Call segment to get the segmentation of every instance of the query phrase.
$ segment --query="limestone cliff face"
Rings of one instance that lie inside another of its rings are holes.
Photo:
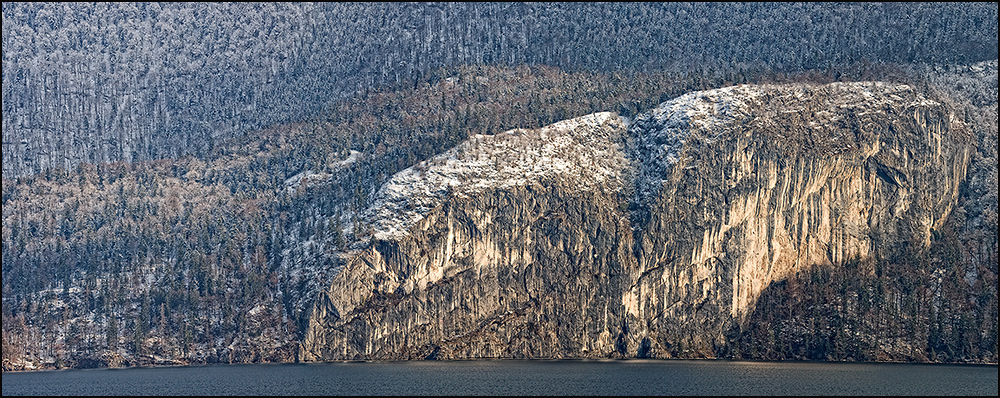
[[[928,245],[932,230],[940,227],[954,205],[969,159],[968,133],[941,104],[928,100],[908,87],[875,83],[816,86],[734,87],[686,95],[638,118],[631,127],[636,156],[647,160],[668,149],[677,155],[665,161],[646,161],[639,174],[641,218],[638,222],[638,279],[624,294],[624,307],[633,330],[629,353],[661,357],[684,354],[683,350],[709,355],[727,343],[725,332],[751,311],[759,294],[770,284],[812,265],[837,265],[847,261],[864,259],[914,240]],[[641,189],[659,192],[643,199]]]
[[[968,134],[946,107],[904,86],[876,82],[826,85],[742,86],[687,94],[629,121],[611,113],[589,115],[536,130],[517,130],[493,136],[475,136],[454,149],[395,176],[382,190],[367,216],[373,233],[366,247],[357,251],[316,301],[300,354],[303,360],[519,357],[663,357],[713,355],[727,344],[726,331],[743,321],[766,286],[806,267],[861,259],[909,242],[926,242],[952,208],[969,159]]]
[[[626,129],[621,119],[610,113],[592,115],[531,131],[517,130],[494,136],[478,136],[417,168],[398,174],[383,188],[369,215],[376,230],[370,247],[360,252],[334,279],[330,289],[317,300],[304,344],[303,359],[372,358],[544,357],[606,355],[621,324],[621,291],[635,265],[631,241],[632,232],[622,204],[623,173],[628,163],[621,145]]]

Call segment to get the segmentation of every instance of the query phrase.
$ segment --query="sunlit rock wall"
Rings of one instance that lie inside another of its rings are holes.
[[[635,152],[642,161],[672,150],[674,162],[659,160],[639,171],[638,280],[624,294],[624,304],[633,333],[630,347],[640,356],[710,355],[727,343],[725,333],[731,322],[741,320],[751,311],[759,294],[771,283],[812,265],[832,265],[867,258],[915,241],[928,245],[932,230],[939,227],[954,205],[969,159],[968,132],[941,104],[924,98],[909,87],[876,83],[857,83],[820,86],[743,86],[689,94],[638,118],[631,126]],[[659,192],[643,201],[642,190]]]

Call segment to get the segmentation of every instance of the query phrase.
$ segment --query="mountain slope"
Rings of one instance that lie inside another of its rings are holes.
[[[3,368],[14,369],[234,362],[282,362],[317,358],[527,356],[631,356],[884,361],[996,362],[996,60],[974,65],[927,69],[842,69],[772,77],[567,73],[554,68],[461,68],[449,77],[396,92],[371,92],[301,123],[277,126],[220,145],[213,159],[181,158],[148,162],[84,164],[72,172],[56,170],[3,183]],[[973,133],[968,168],[952,210],[953,192],[920,176],[960,174],[963,163],[953,144],[962,137],[960,124]],[[916,132],[925,127],[910,112],[934,121],[953,113],[958,121],[941,134],[941,159]],[[881,83],[817,84],[837,80],[873,78],[911,86]],[[773,83],[695,92],[690,90],[761,80]],[[593,111],[598,113],[537,129],[501,130],[544,125]]]

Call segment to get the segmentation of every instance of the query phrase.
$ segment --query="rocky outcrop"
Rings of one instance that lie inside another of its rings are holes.
[[[844,83],[823,85],[741,86],[686,94],[630,121],[611,113],[589,115],[536,130],[516,130],[493,136],[475,136],[452,150],[396,175],[382,190],[367,215],[372,239],[355,253],[316,301],[299,357],[304,360],[345,359],[639,357],[713,356],[728,343],[726,332],[745,320],[763,289],[795,272],[815,265],[835,267],[913,242],[927,242],[950,212],[969,161],[969,135],[947,107],[903,85],[879,83]]]

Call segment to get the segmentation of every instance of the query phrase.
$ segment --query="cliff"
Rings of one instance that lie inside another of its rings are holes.
[[[762,292],[773,284],[812,267],[838,268],[900,250],[925,250],[954,207],[969,163],[971,137],[949,107],[906,86],[881,83],[837,83],[826,85],[738,86],[686,94],[629,120],[612,113],[593,114],[538,129],[474,136],[451,150],[395,175],[379,192],[365,215],[370,235],[349,257],[314,304],[300,352],[302,360],[521,357],[671,357],[718,356],[732,344],[732,331],[742,329]]]

